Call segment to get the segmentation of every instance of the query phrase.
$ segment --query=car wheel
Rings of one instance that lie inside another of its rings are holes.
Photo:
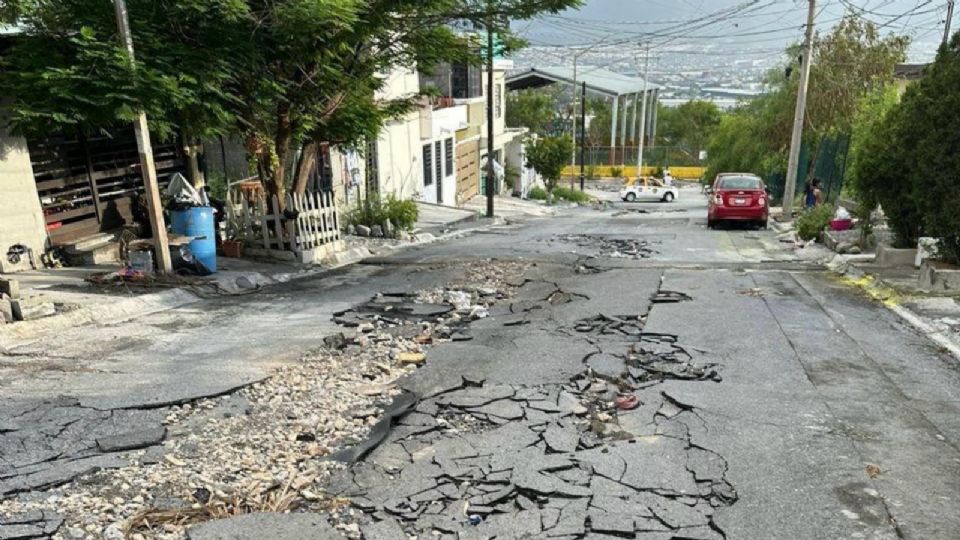
[[[763,220],[757,223],[760,230],[766,230],[768,227],[768,220]]]
[[[708,230],[709,229],[715,229],[717,225],[716,221],[712,220],[708,220],[707,223]]]
[[[634,202],[636,199],[636,194],[631,192],[627,194],[624,200],[628,202]]]
[[[669,203],[673,201],[674,200],[674,196],[672,192],[668,192],[663,196],[663,201]]]

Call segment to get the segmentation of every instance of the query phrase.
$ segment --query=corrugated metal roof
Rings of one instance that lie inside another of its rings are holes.
[[[585,82],[590,92],[599,93],[615,96],[638,93],[644,91],[644,79],[640,77],[633,77],[602,68],[588,65],[578,67],[577,74],[577,84]],[[560,82],[568,84],[573,84],[573,66],[550,66],[548,67],[535,67],[507,76],[507,86],[512,89],[541,86],[552,83]],[[647,91],[658,90],[660,86],[648,81],[646,87]]]

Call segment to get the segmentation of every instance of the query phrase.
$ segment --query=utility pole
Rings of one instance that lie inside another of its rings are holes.
[[[584,192],[585,182],[585,151],[586,127],[585,123],[586,117],[586,108],[581,106],[581,112],[580,155],[580,190]],[[585,97],[586,91],[586,83],[582,82],[582,93]]]
[[[134,131],[137,144],[149,218],[153,236],[158,268],[161,273],[171,273],[172,265],[165,225],[163,217],[158,183],[147,121],[145,113],[141,110],[134,122]],[[135,68],[134,50],[125,0],[114,0],[115,10],[119,33],[128,54],[131,68]]]
[[[943,41],[944,45],[948,44],[950,39],[950,32],[954,9],[955,0],[948,0],[947,7],[947,11]]]
[[[802,144],[803,125],[805,116],[806,100],[812,61],[814,20],[815,16],[815,0],[809,0],[807,23],[805,34],[804,52],[802,58],[802,69],[797,98],[788,164],[788,168],[782,204],[784,221],[792,221],[793,213],[793,206],[796,189],[799,156]]]
[[[486,28],[487,32],[487,73],[488,77],[487,86],[487,135],[488,143],[486,188],[487,206],[486,217],[494,218],[494,186],[495,182],[494,159],[494,57],[493,16],[490,2],[488,2],[488,16]]]
[[[649,43],[645,45],[645,54],[643,78],[642,102],[641,111],[641,120],[639,138],[637,169],[638,180],[642,175],[643,159],[646,134],[646,122],[647,100],[647,82],[649,62]]]

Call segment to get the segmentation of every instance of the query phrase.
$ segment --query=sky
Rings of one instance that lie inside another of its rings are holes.
[[[802,40],[808,4],[806,0],[588,0],[580,10],[515,23],[514,27],[533,45],[582,46],[604,40],[611,47],[639,47],[638,43],[648,41],[656,48],[673,52],[688,51],[692,54],[734,54],[741,51],[778,55],[786,45]],[[911,61],[927,61],[931,59],[942,36],[947,0],[819,0],[815,28],[825,32],[849,11],[854,11],[875,22],[884,31],[910,35],[914,40],[910,53]],[[960,11],[954,17],[953,30],[960,30]]]

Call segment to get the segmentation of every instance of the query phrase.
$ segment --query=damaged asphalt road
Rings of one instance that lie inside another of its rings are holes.
[[[813,539],[830,538],[953,540],[960,526],[960,370],[953,361],[880,307],[794,257],[769,232],[706,231],[702,199],[686,191],[667,215],[657,203],[563,212],[559,216],[413,249],[346,270],[236,298],[151,315],[107,328],[98,327],[24,345],[0,367],[0,503],[40,501],[107,478],[110,468],[178,467],[163,454],[191,465],[217,449],[216,441],[164,421],[172,407],[223,394],[237,406],[215,420],[234,426],[223,461],[256,454],[237,436],[272,440],[284,466],[323,469],[320,481],[300,487],[264,469],[274,493],[290,491],[301,505],[222,519],[208,517],[182,532],[141,537],[183,540],[348,538],[352,539],[467,538]],[[312,411],[268,407],[281,385],[255,384],[272,373],[297,377],[297,389],[316,408],[324,391],[336,391],[357,436],[331,440],[335,417],[311,424]],[[0,515],[0,539],[70,538],[54,503],[41,510]],[[506,263],[505,295],[463,278],[481,263]],[[385,354],[394,338],[413,352],[398,381],[383,374],[399,361]],[[290,371],[291,362],[316,346],[332,352],[307,372]],[[338,372],[356,365],[356,351],[376,351],[376,359],[356,368],[347,385],[337,385]],[[199,488],[187,507],[217,495]],[[459,307],[462,293],[490,301]],[[198,415],[195,425],[212,425],[209,416]],[[240,459],[230,475],[246,474]],[[32,372],[9,368],[21,360]],[[329,378],[328,385],[312,386],[312,379]],[[194,453],[182,452],[185,437]]]
[[[631,291],[617,303],[642,310],[634,315],[579,317],[598,305],[583,293],[563,286],[579,280],[571,268],[542,265],[529,275],[509,304],[496,307],[491,316],[470,326],[474,340],[463,348],[441,346],[429,352],[429,363],[400,384],[421,398],[409,414],[399,418],[389,435],[363,461],[335,476],[329,488],[331,494],[348,498],[372,518],[368,526],[400,535],[481,538],[567,538],[600,537],[722,539],[726,536],[713,520],[715,509],[735,503],[737,490],[725,479],[726,463],[721,455],[691,443],[690,434],[706,429],[703,421],[692,408],[672,399],[658,384],[665,379],[713,385],[718,377],[711,363],[699,364],[677,344],[676,336],[642,334],[643,323],[653,302],[666,296],[659,291],[660,273],[651,272],[642,287],[632,286],[633,273],[615,272],[598,279]],[[535,359],[553,360],[545,378],[511,369]],[[613,403],[627,394],[638,398],[633,410],[618,410]],[[477,356],[478,351],[491,351],[491,357]],[[468,359],[470,366],[457,362],[454,357]]]

